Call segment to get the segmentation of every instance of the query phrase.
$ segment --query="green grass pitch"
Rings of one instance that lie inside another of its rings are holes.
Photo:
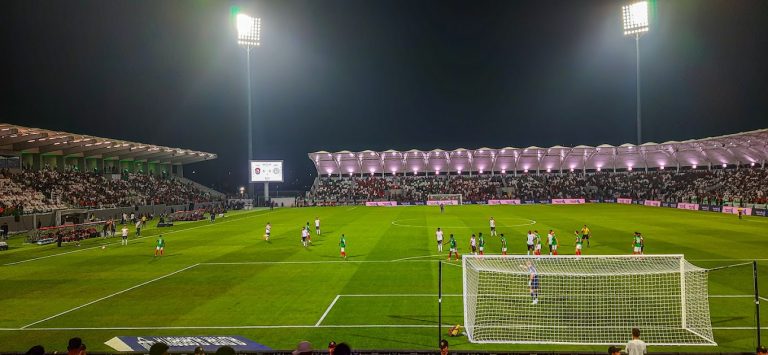
[[[165,257],[153,257],[155,236],[160,231],[152,226],[143,231],[144,239],[131,238],[129,246],[121,246],[118,238],[93,240],[63,247],[22,245],[21,238],[11,239],[12,250],[0,254],[0,351],[23,351],[38,343],[50,350],[64,350],[68,337],[81,336],[91,350],[111,351],[103,342],[117,335],[242,335],[276,349],[289,349],[304,338],[321,348],[331,340],[349,342],[354,349],[435,349],[437,342],[437,261],[434,231],[438,226],[457,236],[461,253],[467,251],[470,232],[484,232],[488,237],[488,218],[495,217],[499,232],[506,234],[511,253],[525,253],[525,232],[537,228],[544,237],[550,227],[559,233],[562,254],[574,254],[572,232],[587,223],[593,232],[590,248],[585,248],[585,254],[629,254],[633,230],[644,232],[647,253],[682,253],[695,265],[710,268],[756,259],[760,260],[760,288],[768,293],[768,218],[748,217],[741,221],[730,215],[628,205],[600,204],[568,206],[449,206],[442,215],[437,207],[348,207],[265,210],[232,213],[212,224],[207,221],[181,223],[163,231],[167,244]],[[710,303],[717,347],[652,347],[650,351],[730,352],[753,351],[755,344],[753,291],[751,266],[743,266],[710,273]],[[455,263],[443,266],[443,324],[462,324],[461,268]],[[605,346],[477,345],[460,337],[451,339],[452,349],[485,350],[548,350],[605,351]],[[316,215],[322,219],[323,235],[313,237],[313,245],[305,249],[300,245],[300,227],[308,221],[312,224]],[[347,235],[348,261],[340,259],[338,241],[341,232]],[[496,238],[487,238],[487,253],[501,253]],[[270,243],[262,239],[267,220],[274,226]]]

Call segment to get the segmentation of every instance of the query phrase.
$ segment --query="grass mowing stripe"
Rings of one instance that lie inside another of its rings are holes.
[[[436,325],[416,325],[412,324],[386,325],[367,325],[322,325],[318,326],[312,325],[264,325],[242,326],[187,326],[147,327],[78,327],[56,328],[30,328],[26,329],[16,328],[0,328],[0,331],[68,331],[91,330],[165,330],[188,329],[280,329],[303,328],[434,328]],[[744,326],[735,326],[733,327],[712,327],[716,330],[755,330],[754,326],[750,327]],[[444,327],[454,326],[452,324],[443,324]],[[765,326],[760,329],[768,329]]]
[[[0,331],[73,331],[96,330],[155,330],[200,329],[289,329],[312,328],[435,328],[436,325],[398,324],[359,324],[361,325],[352,324],[350,325],[321,325],[317,326],[313,325],[262,325],[240,326],[188,326],[132,327],[77,327],[55,328],[0,328]],[[443,324],[443,327],[449,327],[454,326],[451,324]]]
[[[315,327],[321,326],[320,325],[325,318],[336,303],[341,296],[342,295],[336,295],[336,296],[326,310],[318,321],[315,325]]]
[[[148,284],[168,277],[187,270],[193,268],[199,264],[194,264],[173,272],[156,278],[131,287],[111,294],[100,298],[82,305],[75,307],[52,316],[34,322],[26,325],[19,329],[26,329],[32,326],[55,318],[101,301],[132,290]]]
[[[2,266],[10,266],[33,261],[75,253],[88,250],[100,248],[103,245],[110,245],[117,244],[118,240],[114,242],[80,249],[72,251],[48,255],[4,264]],[[246,219],[271,213],[272,212],[260,213],[256,213],[264,210],[257,210],[252,212],[254,214],[243,217],[239,217],[223,221],[218,223],[219,224]],[[189,228],[174,230],[167,232],[157,234],[171,234],[179,232],[192,230],[204,227],[217,225],[214,223],[210,223],[208,224],[200,225]],[[156,236],[156,234],[153,234],[135,238],[131,240],[138,240]]]

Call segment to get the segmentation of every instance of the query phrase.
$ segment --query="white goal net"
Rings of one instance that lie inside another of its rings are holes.
[[[470,341],[476,343],[599,344],[622,344],[631,339],[631,329],[637,326],[641,331],[641,338],[650,345],[716,345],[713,337],[708,300],[707,270],[691,264],[681,255],[552,256],[486,256],[463,255],[464,320],[466,332]]]

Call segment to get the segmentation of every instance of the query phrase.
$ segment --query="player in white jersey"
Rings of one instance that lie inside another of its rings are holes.
[[[473,254],[476,255],[477,255],[477,242],[475,234],[472,234],[471,237],[470,242],[470,246]]]
[[[490,217],[489,224],[490,226],[491,236],[496,236],[496,223],[493,217]]]
[[[271,224],[268,222],[266,225],[265,229],[265,233],[264,237],[266,241],[269,241],[271,234]]]
[[[308,242],[307,240],[309,236],[310,233],[308,232],[306,228],[302,228],[301,231],[301,236],[302,244],[305,248],[306,247],[308,246]]]
[[[315,222],[316,235],[320,235],[321,234],[320,229],[320,222],[319,217],[316,217]]]
[[[553,242],[554,234],[553,230],[550,230],[547,236],[547,240],[549,251],[549,255],[552,255],[553,251]]]
[[[534,243],[535,235],[529,229],[527,236],[527,255],[530,255],[534,250]]]
[[[438,251],[441,252],[443,251],[443,231],[438,227],[436,232],[436,236]]]

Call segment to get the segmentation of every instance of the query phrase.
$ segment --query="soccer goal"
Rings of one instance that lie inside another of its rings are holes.
[[[631,329],[637,326],[641,331],[641,338],[650,345],[716,345],[712,332],[708,299],[707,270],[691,264],[680,255],[546,256],[486,256],[463,255],[463,293],[465,330],[470,341],[476,343],[579,344],[602,345],[626,343],[631,337]]]
[[[428,200],[429,204],[438,204],[443,203],[446,205],[451,205],[456,204],[461,205],[463,202],[462,198],[462,194],[428,194]]]

